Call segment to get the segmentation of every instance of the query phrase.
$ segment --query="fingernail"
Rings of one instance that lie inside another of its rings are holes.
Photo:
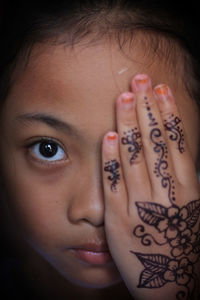
[[[160,99],[167,100],[169,94],[169,90],[167,85],[163,84],[161,85],[159,85],[154,89],[157,95]]]
[[[129,92],[130,93],[125,93],[121,95],[121,103],[122,103],[124,108],[127,109],[131,109],[133,106],[134,98],[133,94]]]
[[[107,137],[107,141],[109,144],[110,145],[115,145],[117,142],[117,134],[115,132],[112,132],[108,133]]]
[[[134,77],[135,87],[137,91],[147,91],[150,87],[151,89],[151,82],[149,77],[145,74],[139,74]]]

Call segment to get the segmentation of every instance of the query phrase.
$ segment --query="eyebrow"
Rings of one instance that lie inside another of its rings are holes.
[[[65,133],[75,136],[80,136],[80,132],[72,125],[59,119],[54,117],[54,116],[43,113],[27,113],[17,116],[17,121],[24,123],[29,123],[38,122],[43,123],[57,130],[60,130],[64,132]]]

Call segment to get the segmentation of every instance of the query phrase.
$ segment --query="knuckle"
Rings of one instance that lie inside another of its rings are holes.
[[[126,127],[131,128],[136,126],[136,124],[134,120],[132,119],[124,119],[123,122],[122,121],[124,127]]]

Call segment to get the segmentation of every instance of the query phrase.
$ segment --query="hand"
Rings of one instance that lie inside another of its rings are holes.
[[[132,91],[121,94],[117,100],[116,110],[117,132],[109,132],[104,136],[102,148],[103,172],[103,180],[105,199],[105,227],[107,239],[111,253],[120,272],[132,295],[137,299],[193,299],[197,293],[198,281],[200,270],[199,264],[200,252],[200,195],[198,177],[184,135],[184,128],[173,96],[169,87],[165,85],[160,85],[152,89],[151,80],[148,76],[143,74],[134,77],[131,84]]]

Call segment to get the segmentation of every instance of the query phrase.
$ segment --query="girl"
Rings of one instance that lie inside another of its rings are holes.
[[[28,299],[80,299],[160,299],[198,299],[199,261],[200,238],[199,231],[200,196],[199,184],[196,170],[198,158],[199,127],[197,62],[187,34],[184,19],[174,13],[165,5],[149,1],[106,1],[61,1],[55,4],[19,4],[4,8],[1,27],[2,34],[0,87],[1,107],[1,136],[0,149],[2,200],[9,224],[13,229],[17,244],[23,240],[25,244],[21,252],[22,262],[12,269],[7,295],[24,297]]]

